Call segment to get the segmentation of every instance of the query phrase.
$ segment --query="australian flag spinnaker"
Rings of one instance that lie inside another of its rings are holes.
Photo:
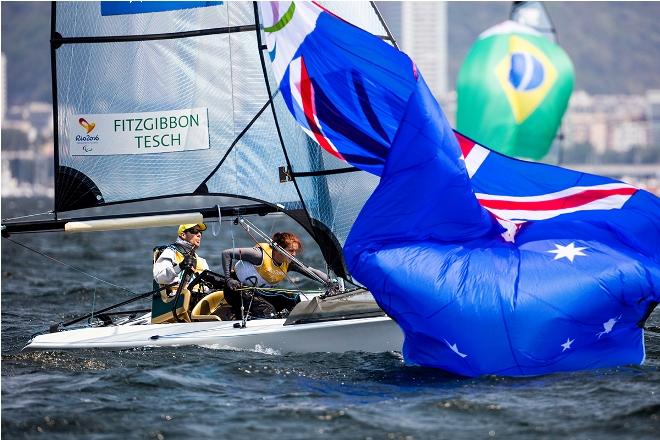
[[[403,353],[407,363],[436,367],[461,375],[528,375],[639,363],[645,360],[642,323],[660,299],[660,200],[650,193],[611,179],[509,158],[454,132],[410,57],[313,3],[274,2],[260,5],[272,67],[288,107],[303,129],[329,153],[382,178],[360,213],[343,249],[352,275],[369,288],[381,307],[400,325],[405,334]]]

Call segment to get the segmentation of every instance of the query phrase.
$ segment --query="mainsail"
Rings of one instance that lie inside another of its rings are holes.
[[[557,33],[555,28],[545,7],[541,1],[513,1],[510,16],[510,20],[532,28],[543,35],[550,41],[556,44],[558,43]]]
[[[192,195],[229,196],[260,202],[295,217],[318,241],[330,266],[339,276],[347,276],[340,249],[359,210],[377,184],[377,178],[348,166],[345,162],[323,152],[304,133],[291,116],[277,88],[263,36],[256,2],[53,2],[52,53],[56,137],[55,142],[55,215],[74,210],[146,200]],[[350,3],[331,3],[326,6],[340,16],[350,16],[353,23],[394,44],[372,3]]]

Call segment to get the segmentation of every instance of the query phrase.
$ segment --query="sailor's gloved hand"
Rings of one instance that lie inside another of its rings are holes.
[[[195,266],[196,264],[196,260],[194,256],[192,255],[185,255],[183,260],[179,263],[179,266],[182,271],[188,269],[192,270]]]
[[[332,295],[340,293],[340,287],[338,281],[335,279],[333,279],[326,283],[325,282],[326,295]]]
[[[230,279],[227,279],[226,284],[229,289],[234,290],[238,289],[241,287],[241,283],[237,280],[232,278],[228,278]]]

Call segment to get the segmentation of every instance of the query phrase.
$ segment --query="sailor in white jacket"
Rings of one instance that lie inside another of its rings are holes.
[[[205,259],[195,254],[201,244],[202,232],[207,229],[204,223],[198,224],[184,224],[179,226],[178,231],[178,236],[176,242],[169,245],[163,250],[157,258],[153,266],[153,278],[161,286],[179,282],[185,269],[190,268],[196,275],[210,268]],[[168,292],[176,292],[178,285],[168,288]]]

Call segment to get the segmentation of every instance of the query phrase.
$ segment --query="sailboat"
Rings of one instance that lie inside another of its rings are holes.
[[[54,142],[55,195],[53,217],[46,220],[2,223],[3,236],[44,231],[87,232],[219,221],[222,217],[235,216],[238,222],[247,216],[284,213],[299,223],[319,245],[328,266],[337,278],[351,282],[341,248],[361,207],[378,183],[378,179],[326,153],[298,127],[277,89],[263,35],[259,8],[255,2],[53,2],[51,51],[55,137]],[[113,314],[100,309],[87,327],[68,330],[68,323],[52,325],[49,332],[33,336],[25,349],[120,348],[193,344],[241,349],[268,349],[282,352],[343,351],[355,350],[375,352],[400,350],[404,339],[401,330],[376,304],[368,291],[358,287],[300,302],[287,318],[225,321],[209,313],[213,298],[203,299],[191,313],[193,321],[153,324],[151,314]],[[324,8],[394,45],[394,41],[373,3],[323,3]],[[95,211],[154,200],[167,201],[170,210],[86,216],[77,214],[93,207]],[[194,196],[211,199],[210,207],[177,209],[178,201]],[[212,201],[229,197],[243,202],[220,206]]]

